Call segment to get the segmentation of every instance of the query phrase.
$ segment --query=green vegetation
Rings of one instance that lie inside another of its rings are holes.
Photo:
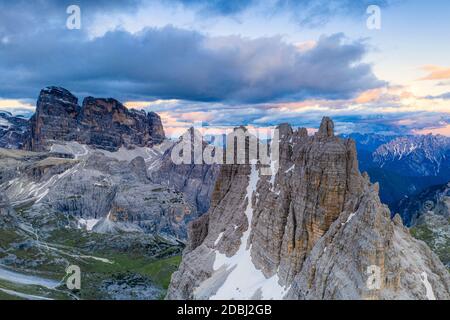
[[[20,237],[16,232],[12,230],[0,229],[0,247],[1,249],[4,246],[5,251],[9,245],[10,244],[20,239]]]
[[[44,237],[40,237],[41,245],[37,242],[24,240],[33,240],[33,236],[19,236],[16,232],[7,230],[0,230],[0,253],[0,257],[4,257],[8,254],[15,257],[17,263],[10,265],[13,270],[22,274],[38,276],[59,281],[64,278],[66,267],[71,264],[80,266],[82,279],[81,290],[77,292],[70,292],[63,286],[55,290],[34,286],[24,286],[0,280],[0,288],[25,294],[58,299],[70,299],[75,295],[82,299],[113,299],[105,289],[104,284],[116,281],[120,283],[124,282],[131,287],[135,285],[148,284],[160,291],[159,298],[164,298],[172,273],[176,271],[181,260],[181,247],[169,244],[162,237],[147,238],[143,235],[105,235],[88,232],[83,230],[59,228],[50,232]],[[18,298],[0,290],[0,299],[14,299]],[[122,247],[125,242],[126,246]]]
[[[413,227],[410,230],[412,236],[425,242],[426,242],[428,246],[433,247],[434,245],[434,235],[432,231],[425,225],[421,225]]]
[[[110,264],[99,261],[90,261],[86,264],[80,265],[84,276],[82,287],[80,294],[82,299],[100,299],[104,298],[104,293],[98,291],[99,287],[104,280],[111,279],[117,279],[124,278],[129,275],[136,274],[144,278],[151,280],[155,285],[161,289],[161,294],[160,298],[163,298],[169,285],[172,273],[176,271],[181,260],[181,256],[176,256],[160,259],[155,259],[139,256],[135,256],[124,254],[116,254],[107,258],[115,263]]]
[[[425,242],[438,256],[445,266],[450,264],[450,237],[441,236],[432,231],[426,224],[421,224],[411,228],[410,231],[412,236],[416,238]],[[450,224],[450,218],[449,221]]]

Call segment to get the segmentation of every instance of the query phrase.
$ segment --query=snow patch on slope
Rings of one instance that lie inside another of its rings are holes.
[[[87,230],[88,231],[92,231],[92,230],[96,224],[101,220],[99,219],[87,219],[81,218],[79,219],[78,220],[78,228],[83,229],[83,228]]]
[[[252,197],[256,190],[256,187],[259,180],[259,173],[255,162],[252,162],[246,196],[247,202],[245,213],[248,223],[248,227],[241,237],[241,244],[238,250],[234,256],[228,257],[224,254],[216,252],[213,268],[216,271],[224,267],[229,273],[224,283],[210,299],[212,300],[231,299],[250,299],[259,294],[262,299],[280,299],[287,293],[288,289],[279,285],[279,276],[275,275],[269,279],[265,277],[263,273],[254,266],[250,253],[251,246],[247,248],[247,244],[251,231],[251,223],[253,215]]]
[[[295,165],[296,164],[293,165],[288,169],[284,172],[287,173],[288,173],[292,171],[293,169],[294,171]]]
[[[356,212],[352,213],[348,216],[348,217],[345,223],[341,223],[342,226],[346,224],[351,221],[351,220],[356,214]]]
[[[433,289],[429,281],[428,280],[428,275],[426,272],[422,272],[421,275],[421,279],[426,289],[426,296],[428,300],[436,300]]]
[[[221,239],[222,239],[224,232],[221,232],[218,237],[214,244],[214,246],[217,246]]]

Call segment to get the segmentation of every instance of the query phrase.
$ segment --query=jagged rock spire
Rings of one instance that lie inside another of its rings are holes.
[[[280,137],[284,136],[288,136],[292,135],[293,131],[291,125],[287,123],[282,123],[278,125],[277,128],[279,131]]]
[[[330,117],[323,117],[319,130],[317,134],[318,136],[325,137],[333,137],[334,135],[334,124]]]
[[[303,128],[299,128],[298,131],[298,136],[301,137],[308,137],[308,133],[307,129],[302,127]]]
[[[325,117],[315,137],[280,137],[280,157],[278,174],[266,177],[259,174],[257,166],[223,165],[219,174],[208,213],[192,225],[189,242],[179,270],[173,274],[167,299],[369,299],[427,299],[425,287],[430,285],[437,299],[448,299],[450,295],[450,277],[444,266],[425,245],[418,242],[398,223],[391,222],[390,210],[379,201],[377,184],[372,185],[366,175],[362,176],[358,169],[355,145],[354,141],[334,136],[332,119]],[[377,268],[382,272],[379,289],[373,290],[367,286],[369,268]],[[289,126],[280,126],[281,131],[289,131]],[[300,130],[298,135],[305,135],[307,130]],[[251,275],[243,278],[242,273]]]

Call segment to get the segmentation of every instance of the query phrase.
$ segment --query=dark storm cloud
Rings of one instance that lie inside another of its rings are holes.
[[[109,32],[104,37],[88,40],[81,32],[62,29],[41,30],[14,35],[7,43],[0,43],[0,97],[27,98],[34,97],[41,88],[51,84],[65,86],[79,94],[110,95],[124,99],[170,98],[201,101],[257,102],[296,99],[310,97],[345,98],[361,91],[383,85],[373,74],[370,66],[360,62],[366,51],[365,44],[359,41],[347,42],[341,34],[320,38],[315,47],[307,51],[300,51],[295,46],[285,43],[280,37],[249,39],[236,36],[216,38],[207,37],[197,32],[168,27],[160,29],[147,29],[137,34],[120,31]]]
[[[365,53],[365,45],[361,42],[345,43],[342,35],[323,37],[314,49],[301,53],[292,45],[285,43],[279,38],[262,38],[250,40],[238,37],[209,38],[199,33],[167,27],[162,29],[147,29],[136,35],[121,31],[114,31],[94,40],[89,40],[84,29],[80,31],[69,31],[65,27],[67,5],[76,4],[82,7],[83,21],[87,21],[98,12],[107,13],[135,10],[149,2],[142,0],[111,0],[13,1],[0,0],[0,98],[34,98],[41,88],[50,84],[65,86],[81,95],[93,94],[128,99],[175,98],[197,101],[260,102],[318,97],[327,98],[345,98],[361,91],[382,85],[372,73],[370,66],[360,62]],[[161,0],[165,4],[181,3],[200,12],[212,15],[231,15],[258,4],[259,0],[247,1],[203,0]],[[271,2],[277,7],[296,6],[313,7],[312,12],[323,11],[318,16],[331,13],[326,4],[319,8],[310,1],[280,1]],[[355,2],[338,0],[333,10],[355,7]]]

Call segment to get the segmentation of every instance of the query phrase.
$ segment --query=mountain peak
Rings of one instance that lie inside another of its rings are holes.
[[[288,123],[282,123],[277,126],[277,128],[279,131],[279,133],[280,137],[287,136],[291,136],[293,132],[293,130],[290,124]]]
[[[65,100],[74,104],[77,104],[78,100],[79,99],[75,96],[68,90],[64,88],[55,86],[48,86],[41,90],[39,97],[39,100],[44,98],[46,96],[50,96],[54,98],[52,99],[61,99]]]
[[[328,117],[323,117],[319,130],[317,133],[318,136],[327,137],[333,137],[334,135],[334,122]]]
[[[155,113],[146,114],[146,111],[129,110],[117,100],[112,98],[103,98],[85,97],[82,107],[78,105],[78,99],[66,89],[59,87],[52,86],[42,89],[37,104],[36,113],[31,119],[31,133],[26,144],[27,149],[38,151],[46,150],[53,141],[75,141],[109,151],[116,151],[121,147],[132,148],[136,146],[152,146],[160,143],[164,140],[165,136],[160,117]]]
[[[279,168],[276,174],[265,176],[260,174],[261,166],[255,164],[247,165],[231,164],[222,165],[218,176],[209,211],[193,224],[189,233],[190,239],[179,269],[173,276],[167,298],[172,299],[407,299],[426,299],[420,276],[425,271],[428,275],[436,296],[441,299],[449,298],[450,277],[444,267],[428,248],[417,243],[403,227],[391,221],[389,209],[379,200],[377,184],[373,185],[359,173],[354,141],[337,137],[325,140],[312,137],[305,137],[301,139],[280,139],[280,147],[283,151],[278,162]],[[367,271],[371,268],[379,268],[382,272],[379,289],[373,290],[367,286]],[[324,117],[317,137],[334,137],[332,119]],[[411,259],[402,252],[414,253],[419,258]],[[429,266],[421,261],[433,261]]]

